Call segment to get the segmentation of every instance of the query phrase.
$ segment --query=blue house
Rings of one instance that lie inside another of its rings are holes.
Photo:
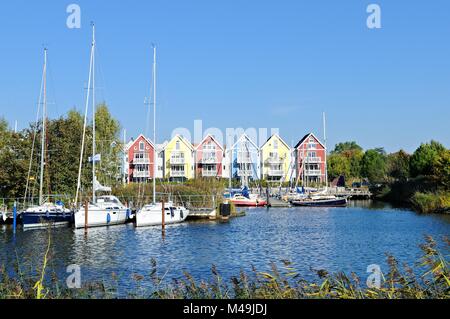
[[[232,177],[241,181],[242,186],[248,186],[248,181],[260,180],[260,151],[257,145],[245,134],[242,134],[236,142],[231,148],[232,156],[231,155],[232,163],[231,167],[232,169]]]

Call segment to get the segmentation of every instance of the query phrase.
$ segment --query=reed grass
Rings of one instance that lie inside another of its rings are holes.
[[[198,281],[190,273],[185,272],[182,278],[168,280],[167,272],[159,273],[156,260],[151,260],[149,274],[132,273],[132,277],[134,288],[124,293],[120,287],[120,276],[113,272],[109,280],[86,282],[81,289],[61,288],[55,280],[45,281],[44,277],[53,276],[46,267],[51,256],[50,249],[47,250],[41,271],[36,277],[26,277],[19,271],[10,277],[4,266],[0,268],[0,299],[46,298],[51,299],[77,298],[82,299],[92,298],[97,299],[125,298],[154,299],[329,299],[450,299],[450,276],[448,260],[449,238],[443,238],[443,250],[448,253],[442,253],[434,239],[426,236],[424,243],[420,245],[422,256],[411,269],[408,265],[400,266],[399,262],[393,255],[387,255],[388,272],[383,275],[380,288],[368,288],[365,282],[354,273],[347,274],[341,273],[331,274],[324,270],[314,270],[315,280],[304,280],[290,261],[285,260],[279,265],[272,263],[270,271],[261,272],[254,268],[249,274],[243,271],[229,279],[222,278],[216,266],[211,267],[211,279]],[[40,294],[34,288],[39,286]]]

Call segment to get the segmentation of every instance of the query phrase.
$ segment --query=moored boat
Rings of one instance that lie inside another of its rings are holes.
[[[144,205],[136,214],[136,227],[153,226],[162,225],[162,203],[160,202]],[[182,206],[175,206],[172,202],[164,203],[164,224],[174,224],[184,222],[189,214],[189,210]]]
[[[80,209],[74,213],[75,228],[77,228],[107,226],[127,223],[126,222],[130,213],[129,209],[121,203],[117,197],[110,195],[103,196],[98,196],[94,202],[87,205],[87,225],[86,222],[86,206],[82,205]]]
[[[314,197],[307,198],[300,200],[292,200],[291,203],[294,206],[321,207],[346,207],[347,205],[347,199],[345,198],[340,198],[333,196],[312,196]]]
[[[239,194],[236,194],[231,198],[228,200],[233,203],[235,206],[248,207],[262,207],[267,205],[267,201],[260,198],[259,195],[251,194],[247,197]]]
[[[73,222],[73,213],[69,208],[64,207],[63,203],[59,202],[54,203],[48,202],[41,205],[29,207],[29,208],[21,213],[21,221],[24,229],[31,228],[41,228],[50,226],[52,227],[63,226],[67,226]]]

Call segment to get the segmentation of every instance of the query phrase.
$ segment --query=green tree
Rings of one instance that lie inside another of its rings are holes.
[[[363,150],[355,141],[351,141],[349,142],[345,142],[336,144],[335,149],[331,152],[334,153],[342,153],[347,151],[351,151],[352,152],[357,151],[362,152]]]
[[[410,171],[412,177],[416,177],[420,175],[429,176],[433,175],[434,167],[437,165],[440,158],[443,153],[446,152],[446,148],[440,143],[435,141],[431,141],[430,143],[421,144],[419,148],[415,151],[411,157],[410,162]]]
[[[342,175],[346,177],[350,177],[351,173],[351,169],[350,162],[347,157],[344,156],[340,154],[330,154],[327,159],[328,175],[331,181],[332,180]]]
[[[409,170],[409,164],[411,156],[401,149],[400,151],[387,155],[387,174],[395,180],[404,181],[408,179],[410,175]]]
[[[366,151],[363,156],[361,166],[361,172],[363,176],[368,178],[370,182],[374,183],[375,182],[380,182],[384,180],[386,173],[386,156],[383,148],[378,148],[376,149],[371,149]]]
[[[101,160],[97,167],[97,175],[100,182],[106,184],[113,186],[117,185],[120,180],[121,160],[122,156],[123,144],[120,140],[120,123],[110,113],[107,105],[104,103],[96,106],[95,122],[96,120],[96,144],[97,146],[96,153],[101,155]]]

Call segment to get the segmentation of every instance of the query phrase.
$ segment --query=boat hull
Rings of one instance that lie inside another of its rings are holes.
[[[89,207],[88,211],[88,215],[87,226],[86,224],[85,213],[85,209],[83,208],[74,213],[74,220],[75,228],[96,227],[108,226],[115,225],[124,224],[127,222],[129,214],[128,209],[121,209],[109,210],[105,209],[93,208]]]
[[[21,213],[21,219],[24,229],[39,228],[44,228],[49,226],[54,227],[69,226],[73,221],[73,212],[28,212],[24,211],[26,212]]]
[[[346,207],[347,205],[347,199],[343,198],[339,199],[323,200],[294,200],[290,202],[293,206],[314,207]]]
[[[158,226],[162,225],[162,213],[161,209],[153,209],[149,210],[141,210],[135,214],[136,227]],[[164,223],[167,225],[171,224],[175,224],[184,222],[189,214],[189,210],[178,209],[174,209],[172,213],[169,209],[165,213]]]
[[[267,205],[267,202],[263,200],[261,201],[254,201],[248,200],[250,201],[240,200],[230,200],[235,206],[244,207],[262,207]]]

